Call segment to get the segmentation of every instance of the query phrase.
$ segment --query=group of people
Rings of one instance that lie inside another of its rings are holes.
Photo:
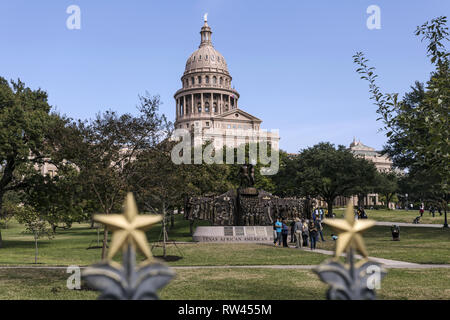
[[[273,223],[274,241],[274,245],[279,246],[288,247],[288,242],[289,230],[290,232],[290,242],[295,243],[297,248],[307,247],[309,243],[311,250],[316,249],[316,245],[319,240],[319,236],[322,242],[326,242],[323,235],[322,218],[319,211],[318,213],[313,215],[311,220],[295,218],[289,225],[285,218],[279,218]]]

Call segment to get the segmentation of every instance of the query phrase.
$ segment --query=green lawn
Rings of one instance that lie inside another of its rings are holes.
[[[364,233],[364,240],[370,256],[416,263],[427,264],[450,264],[450,230],[438,228],[400,227],[400,241],[392,241],[391,231],[389,226],[375,226]],[[332,230],[324,224],[324,234],[327,241],[318,243],[318,248],[330,250],[334,250],[335,243],[331,239]]]
[[[167,255],[182,257],[178,260],[169,262],[170,265],[188,266],[197,265],[235,265],[306,264],[318,264],[324,260],[324,256],[320,254],[282,248],[276,248],[270,245],[254,244],[207,244],[193,243],[192,238],[189,234],[189,224],[179,216],[176,221],[175,228],[169,232],[169,239],[192,242],[188,244],[169,245]],[[85,266],[98,262],[101,257],[101,249],[87,249],[92,241],[96,246],[97,232],[85,224],[80,225],[76,224],[69,230],[58,230],[56,237],[52,240],[40,240],[38,262],[42,265],[62,266],[75,265]],[[0,265],[34,265],[34,242],[31,235],[23,234],[23,227],[13,221],[7,230],[2,230],[4,242],[4,247],[0,249]],[[159,237],[160,227],[157,225],[147,233],[150,242],[157,241]],[[162,256],[162,248],[157,247],[152,251],[155,256]],[[114,259],[120,261],[120,254]]]
[[[418,210],[378,210],[365,210],[369,218],[378,221],[399,222],[408,223],[412,223],[415,218],[420,215]],[[421,218],[420,223],[425,224],[444,224],[444,212],[441,217],[436,211],[434,219],[429,213],[427,209]],[[343,217],[344,209],[334,209],[333,211],[336,215],[339,218]]]
[[[280,300],[325,299],[326,287],[312,271],[304,270],[248,269],[212,269],[190,270],[177,270],[177,275],[160,293],[161,299],[171,299],[182,300],[199,299],[203,300],[212,299],[224,300],[229,299]],[[99,293],[86,289],[82,284],[82,290],[68,290],[65,285],[69,275],[63,270],[21,269],[2,269],[0,273],[0,299],[49,299],[53,300],[62,299],[95,299]],[[408,269],[389,270],[387,275],[381,284],[381,288],[378,292],[378,299],[450,299],[450,290],[447,285],[450,281],[450,269],[412,270]]]
[[[177,266],[210,265],[262,265],[279,264],[283,265],[294,264],[318,264],[328,257],[321,254],[275,247],[259,244],[215,244],[192,243],[168,246],[167,255],[182,257],[168,263]],[[364,237],[370,256],[419,263],[442,264],[450,264],[450,231],[441,229],[409,227],[401,228],[401,241],[397,242],[391,241],[390,227],[376,226],[366,232]],[[75,265],[85,266],[95,263],[100,260],[101,249],[87,249],[90,244],[96,245],[97,233],[86,224],[75,224],[70,230],[58,230],[56,237],[52,240],[40,240],[38,262],[42,265],[62,266]],[[0,265],[34,265],[34,243],[31,235],[23,233],[23,227],[13,221],[7,229],[2,230],[4,242],[4,247],[0,249]],[[169,239],[181,241],[191,241],[188,222],[178,216],[173,230],[169,231]],[[330,240],[331,231],[325,226],[325,236],[329,241],[323,243],[319,242],[318,247],[330,250],[334,250],[334,242]],[[159,239],[160,227],[157,225],[148,232],[148,238],[151,243]],[[162,248],[155,248],[153,252],[156,257],[162,255]],[[120,255],[115,259],[120,262]]]

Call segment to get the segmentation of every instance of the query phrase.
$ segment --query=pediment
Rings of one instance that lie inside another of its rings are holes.
[[[215,116],[215,119],[220,120],[235,120],[246,121],[263,122],[260,119],[240,109],[234,109],[229,111],[228,111],[219,115]]]

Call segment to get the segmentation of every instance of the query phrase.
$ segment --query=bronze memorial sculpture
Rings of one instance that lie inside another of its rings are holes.
[[[240,169],[240,186],[235,190],[231,190],[223,194],[217,196],[189,197],[185,199],[185,207],[184,214],[186,219],[191,221],[191,227],[196,220],[208,220],[212,226],[269,226],[275,221],[277,217],[284,217],[290,219],[301,218],[309,215],[305,210],[305,200],[298,198],[282,198],[275,196],[268,192],[255,188],[255,168],[253,164],[243,164]]]

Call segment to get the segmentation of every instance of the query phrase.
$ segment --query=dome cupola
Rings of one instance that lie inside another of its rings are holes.
[[[213,46],[211,38],[212,32],[207,22],[207,15],[205,15],[204,24],[200,31],[201,37],[201,42],[198,49],[193,53],[191,55],[187,61],[186,64],[184,75],[192,73],[201,72],[216,72],[224,74],[229,76],[229,74],[226,62],[224,58]]]

